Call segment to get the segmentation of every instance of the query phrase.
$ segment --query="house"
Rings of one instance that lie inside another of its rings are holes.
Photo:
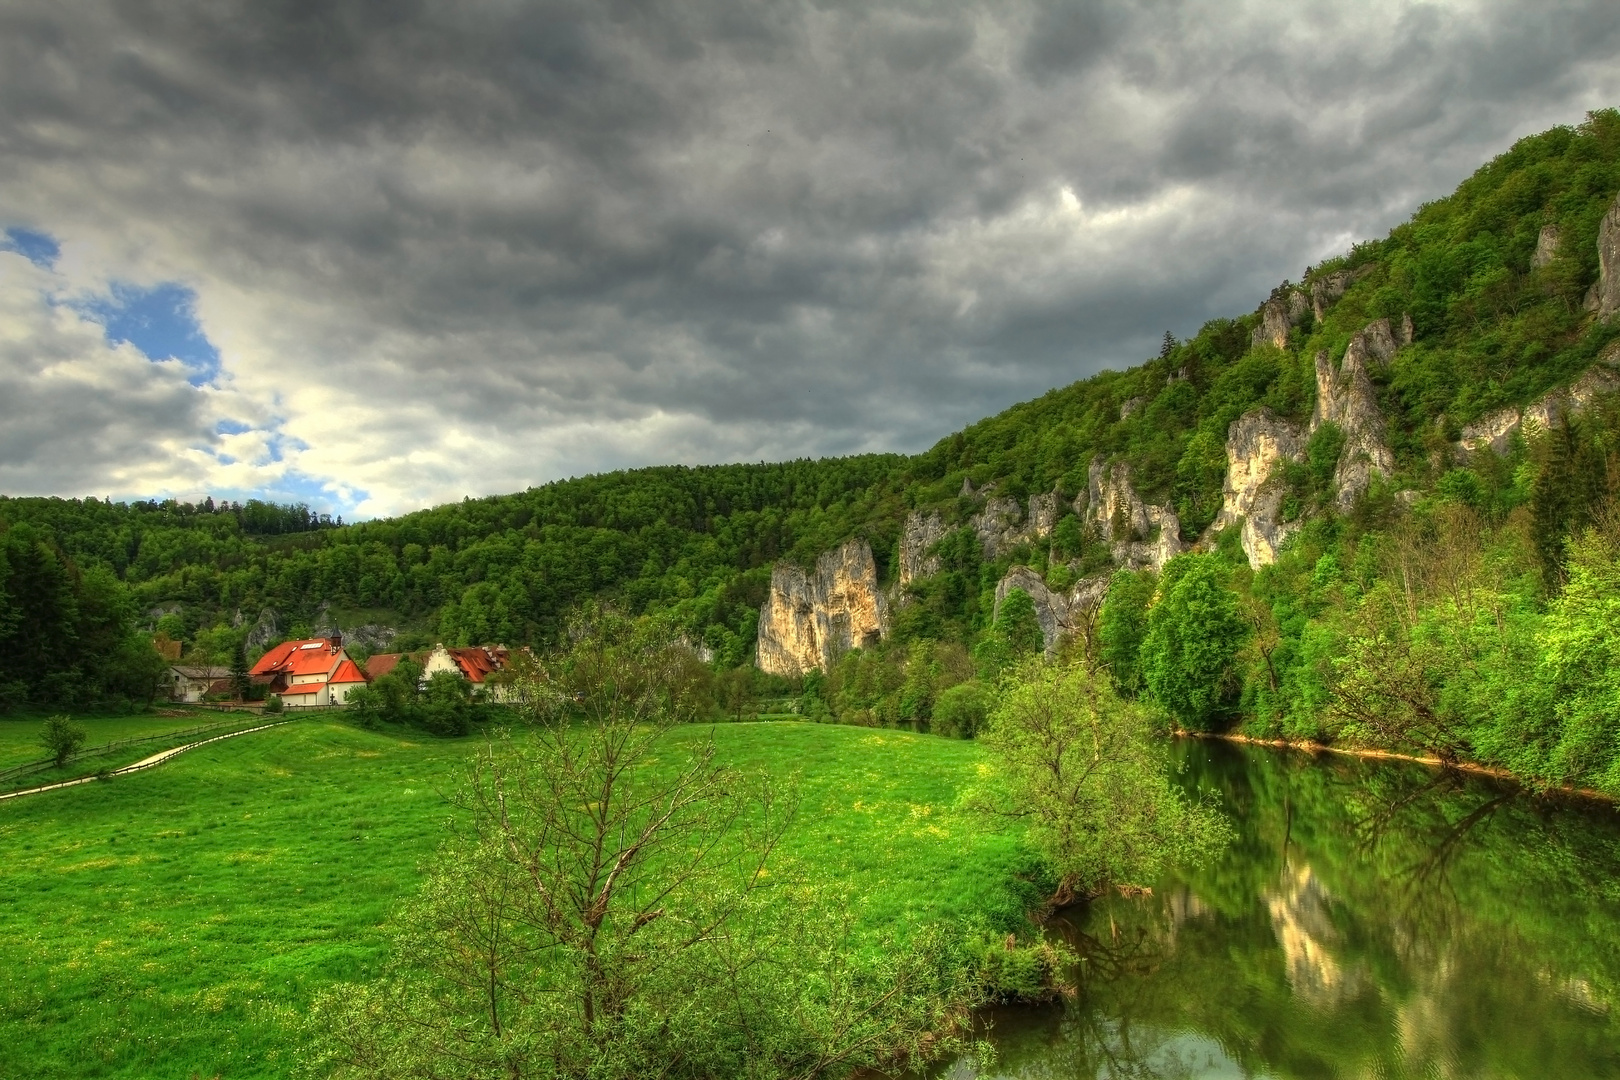
[[[436,672],[452,672],[468,680],[476,691],[482,690],[489,699],[496,701],[506,700],[506,687],[498,681],[491,682],[490,677],[506,668],[509,658],[509,651],[504,645],[450,648],[438,643],[423,663],[423,680],[431,679]]]
[[[171,665],[169,669],[170,684],[169,693],[171,700],[187,703],[199,703],[211,692],[212,685],[221,680],[229,680],[230,668],[221,666]]]
[[[286,707],[312,707],[344,704],[352,689],[369,681],[343,650],[341,636],[285,642],[267,651],[252,668],[250,674],[255,682],[266,685],[269,693],[279,695]]]

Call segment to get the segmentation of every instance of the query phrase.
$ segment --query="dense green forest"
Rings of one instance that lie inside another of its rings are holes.
[[[1254,342],[1262,312],[1216,320],[1137,367],[1087,378],[965,428],[920,454],[691,468],[661,467],[584,477],[383,520],[341,525],[293,508],[0,498],[9,547],[45,553],[83,596],[118,594],[120,635],[156,628],[156,610],[194,655],[225,661],[268,606],[288,631],[311,627],[323,607],[360,612],[403,630],[402,643],[550,643],[581,600],[606,599],[633,613],[666,612],[713,651],[717,707],[744,712],[761,696],[792,697],[801,713],[971,735],[999,670],[1039,642],[1028,600],[1016,591],[992,626],[995,587],[1012,565],[1030,566],[1054,590],[1091,575],[1114,574],[1093,631],[1065,646],[1188,728],[1242,727],[1253,735],[1372,741],[1498,764],[1537,779],[1620,786],[1620,685],[1610,687],[1620,642],[1610,630],[1620,533],[1610,502],[1620,482],[1620,410],[1604,400],[1551,430],[1513,438],[1503,454],[1459,450],[1463,427],[1504,406],[1526,406],[1610,356],[1620,325],[1597,320],[1584,302],[1599,274],[1599,225],[1620,190],[1620,113],[1608,110],[1521,141],[1395,230],[1303,273],[1300,288],[1346,282],[1331,303],[1304,311],[1282,345]],[[1341,357],[1354,334],[1378,318],[1413,333],[1372,377],[1395,464],[1345,513],[1329,490],[1343,435],[1325,424],[1286,472],[1285,515],[1299,526],[1275,564],[1252,571],[1233,528],[1208,532],[1222,505],[1229,425],[1258,406],[1303,425],[1317,402],[1316,354]],[[937,509],[950,530],[935,547],[942,571],[897,593],[890,638],[790,685],[751,672],[758,616],[776,561],[804,564],[850,536],[870,540],[883,585],[893,587],[906,514]],[[1126,462],[1143,501],[1175,508],[1184,542],[1199,547],[1157,571],[1114,572],[1109,547],[1070,508],[1096,459]],[[999,498],[1057,491],[1062,515],[1048,537],[986,557],[968,523],[989,484]],[[65,652],[81,683],[46,684],[52,659],[5,673],[31,695],[62,695],[70,685],[117,683],[80,649]],[[11,555],[7,612],[31,588]],[[1547,226],[1560,238],[1552,258],[1535,255]]]

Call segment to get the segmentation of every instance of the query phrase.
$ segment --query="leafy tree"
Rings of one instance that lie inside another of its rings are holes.
[[[1148,627],[1148,615],[1155,589],[1155,579],[1150,572],[1119,571],[1113,576],[1098,619],[1099,652],[1116,690],[1125,696],[1134,697],[1144,689],[1140,653]]]
[[[982,684],[975,680],[955,685],[941,692],[934,705],[930,730],[939,735],[966,739],[975,737],[984,724],[989,708],[989,696]]]
[[[1188,802],[1171,782],[1158,733],[1144,708],[1119,698],[1104,677],[1079,665],[1058,665],[1031,658],[1007,673],[981,738],[993,755],[1000,783],[995,791],[979,796],[978,805],[994,813],[1026,820],[1031,841],[1051,866],[1059,884],[1051,903],[1059,905],[1096,894],[1113,885],[1150,885],[1169,864],[1197,864],[1225,844],[1228,830],[1212,806]]]
[[[56,766],[61,767],[81,749],[87,738],[87,733],[83,726],[72,721],[70,717],[63,715],[53,715],[46,720],[43,726],[40,739],[41,743],[54,759]]]
[[[321,996],[314,1012],[325,1070],[338,1077],[462,1075],[522,1077],[815,1077],[931,1052],[936,1029],[944,1047],[958,1044],[943,1028],[946,1014],[969,990],[929,938],[887,957],[861,958],[839,946],[839,922],[819,919],[820,905],[797,891],[774,904],[766,888],[770,860],[793,815],[793,802],[768,783],[719,765],[711,741],[682,757],[667,743],[670,728],[695,712],[686,650],[665,624],[629,621],[596,608],[574,623],[570,648],[549,660],[525,694],[532,737],[494,740],[476,759],[460,799],[468,830],[440,850],[421,895],[398,925],[389,973],[379,984],[337,987]]]
[[[1032,598],[1028,592],[1021,588],[1014,588],[1007,593],[996,616],[995,628],[1006,642],[1012,656],[1019,659],[1044,650],[1045,639]]]
[[[1559,722],[1557,739],[1548,768],[1554,777],[1568,781],[1592,780],[1609,792],[1620,792],[1620,631],[1620,525],[1612,511],[1604,517],[1603,527],[1588,529],[1572,543],[1568,568],[1569,581],[1560,596],[1551,604],[1537,641],[1542,654],[1541,675]]]
[[[1153,699],[1185,727],[1207,730],[1237,691],[1232,664],[1248,629],[1237,607],[1236,595],[1225,586],[1224,573],[1215,555],[1178,556],[1165,570],[1166,596],[1149,612],[1147,632],[1140,651],[1143,680]]]

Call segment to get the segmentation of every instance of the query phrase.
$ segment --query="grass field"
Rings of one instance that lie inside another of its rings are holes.
[[[381,957],[383,925],[395,903],[414,889],[420,865],[438,843],[451,809],[444,800],[477,742],[362,731],[334,720],[314,719],[202,748],[148,773],[0,804],[0,1029],[0,1077],[267,1077],[288,1075],[297,1052],[296,1021],[314,991],[332,982],[366,977]],[[678,742],[715,735],[721,758],[736,765],[800,774],[802,803],[781,867],[847,884],[868,930],[944,915],[972,915],[1011,925],[1029,898],[1013,891],[1017,843],[953,808],[958,790],[975,776],[982,754],[974,744],[896,732],[796,723],[763,723],[677,729]]]
[[[174,710],[132,715],[73,717],[87,731],[86,747],[195,727],[231,719],[233,715],[209,710]],[[19,717],[0,717],[0,770],[49,757],[39,740],[46,715],[42,714]]]

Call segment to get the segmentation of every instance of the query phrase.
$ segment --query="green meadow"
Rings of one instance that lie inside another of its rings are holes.
[[[412,733],[364,731],[333,719],[313,718],[198,749],[150,772],[0,804],[0,1030],[0,1077],[273,1077],[293,1072],[300,1048],[299,1021],[314,992],[334,982],[367,978],[384,955],[386,922],[399,900],[410,894],[455,812],[448,799],[479,739],[440,740]],[[859,933],[899,932],[935,917],[960,918],[1011,930],[1033,898],[1019,883],[1024,856],[1016,838],[957,808],[959,792],[979,775],[984,753],[973,743],[894,731],[789,722],[682,727],[671,734],[665,761],[712,733],[721,759],[738,767],[798,777],[800,806],[791,834],[770,871],[782,880],[834,882],[850,897]]]

